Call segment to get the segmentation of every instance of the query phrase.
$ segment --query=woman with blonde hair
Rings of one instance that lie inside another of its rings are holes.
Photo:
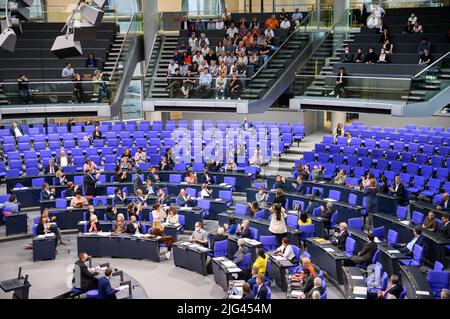
[[[116,219],[115,224],[113,230],[113,232],[117,234],[124,233],[126,229],[125,223],[125,219],[123,214],[122,213],[118,213]]]
[[[88,232],[91,233],[102,232],[101,227],[97,217],[95,214],[92,214],[90,217],[89,227]]]

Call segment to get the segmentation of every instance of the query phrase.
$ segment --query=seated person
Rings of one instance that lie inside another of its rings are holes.
[[[300,195],[304,195],[306,192],[306,186],[304,182],[303,184],[303,176],[301,175],[297,175],[296,181],[292,183],[292,187],[293,187],[295,192],[299,193]]]
[[[126,229],[126,225],[124,215],[120,213],[118,214],[117,215],[116,220],[112,230],[112,232],[117,234],[124,233],[125,233]]]
[[[349,237],[349,233],[347,229],[348,225],[344,222],[340,222],[342,223],[339,223],[339,232],[335,232],[333,235],[332,244],[341,250],[345,250],[345,246],[347,238]]]
[[[123,195],[121,189],[117,187],[114,191],[114,204],[117,205],[122,205],[126,203],[125,193]]]
[[[353,63],[354,59],[354,55],[350,52],[350,50],[348,46],[346,46],[343,53],[342,54],[342,62],[345,63]]]
[[[170,196],[167,194],[166,193],[164,188],[160,188],[158,191],[157,197],[156,199],[156,203],[163,205],[170,205]]]
[[[146,162],[146,158],[147,156],[145,152],[144,152],[142,147],[138,147],[136,154],[135,152],[134,160],[136,165],[138,165]]]
[[[233,261],[239,268],[239,265],[243,262],[244,258],[244,255],[248,253],[249,252],[247,247],[245,246],[245,242],[243,239],[239,239],[238,242],[238,250],[234,253],[233,257]]]
[[[258,270],[257,274],[260,274],[265,275],[267,271],[267,267],[269,258],[263,248],[259,248],[258,251],[258,256],[254,262],[253,265],[253,267],[258,269]]]
[[[401,285],[399,277],[396,275],[391,275],[390,280],[390,284],[385,291],[381,291],[377,293],[376,299],[386,299],[388,294],[394,296],[398,299],[399,299],[401,292],[402,294],[403,289],[402,285]]]
[[[57,246],[58,242],[62,245],[66,245],[62,238],[60,230],[54,223],[55,223],[56,217],[49,214],[49,210],[48,208],[44,208],[44,209],[39,220],[39,222],[37,228],[37,235],[44,235],[48,233],[54,233],[57,239],[56,244]]]
[[[294,281],[298,281],[300,284],[300,289],[302,292],[301,296],[303,295],[307,295],[314,287],[314,278],[311,274],[311,272],[309,268],[305,267],[303,267],[300,274],[297,277],[298,279]]]
[[[157,190],[150,179],[148,179],[146,180],[145,189],[145,193],[148,195],[156,195]]]
[[[153,205],[152,216],[153,221],[158,221],[162,223],[164,222],[164,221],[167,217],[166,213],[161,204],[156,203]]]
[[[447,213],[443,213],[441,218],[442,222],[442,226],[440,232],[439,232],[444,238],[449,239],[450,239],[450,223],[449,219],[450,215]]]
[[[312,215],[315,208],[319,207],[320,205],[317,201],[316,203],[314,196],[309,196],[308,201],[308,205],[305,211],[308,215]]]
[[[117,216],[117,208],[112,206],[113,205],[108,205],[106,209],[106,218],[109,222],[110,221],[116,220]]]
[[[254,300],[255,298],[255,296],[253,292],[252,293],[252,288],[248,283],[244,283],[242,287],[243,293],[242,299],[245,300]],[[256,278],[255,281],[256,283]]]
[[[180,224],[179,217],[179,216],[176,209],[172,207],[167,211],[167,214],[166,223],[169,224],[173,225]]]
[[[320,217],[326,220],[326,223],[328,227],[332,226],[331,224],[330,226],[331,220],[331,218],[335,211],[333,207],[333,206],[332,202],[328,202],[327,201],[326,206],[320,206],[321,208],[321,215]]]
[[[313,165],[313,172],[312,170],[311,175],[313,182],[321,181],[323,178],[323,174],[325,170],[321,165],[319,166],[315,165],[314,167]]]
[[[253,288],[256,284],[256,278],[260,275],[264,277],[264,281],[266,281],[268,280],[267,277],[262,274],[259,273],[259,268],[254,266],[251,269],[251,277],[247,282],[247,283],[253,291]]]
[[[19,213],[19,207],[17,203],[17,198],[15,194],[11,194],[9,197],[8,201],[5,203],[4,204],[3,208],[3,212],[10,212],[14,214],[17,213]]]
[[[400,252],[408,256],[412,256],[413,254],[414,246],[419,244],[422,248],[426,249],[426,240],[424,236],[422,234],[422,229],[420,226],[416,226],[413,230],[413,234],[414,236],[412,240],[408,243],[403,243],[395,245],[399,248]]]
[[[141,221],[138,221],[135,215],[131,215],[130,218],[129,222],[127,224],[126,233],[131,234],[129,235],[141,234],[143,233],[142,226],[140,222]]]
[[[156,220],[153,224],[151,234],[154,236],[160,236],[159,242],[167,245],[167,251],[165,255],[168,260],[170,257],[174,240],[171,236],[166,236],[164,233],[164,227],[160,221]]]
[[[261,210],[257,202],[252,202],[247,204],[249,208],[249,213],[251,217],[252,215],[252,218],[255,214],[256,213]]]
[[[436,214],[432,211],[429,211],[426,218],[424,220],[422,226],[425,229],[431,232],[436,232],[437,230],[437,221],[435,215]]]
[[[98,289],[98,281],[97,277],[98,273],[94,268],[88,268],[88,264],[89,258],[88,254],[84,252],[80,252],[78,260],[75,263],[75,267],[78,267],[79,271],[74,271],[74,279],[75,287],[85,292],[90,291],[88,290]],[[77,275],[80,278],[76,278]]]
[[[127,174],[126,170],[124,170],[119,166],[118,166],[115,171],[114,177],[113,179],[114,183],[123,183],[127,181]]]
[[[442,194],[442,199],[436,206],[437,210],[446,212],[450,212],[450,207],[449,192],[448,194],[447,192]]]
[[[228,223],[226,223],[224,224],[225,232],[228,234],[232,235],[236,234],[237,228],[236,221],[234,217],[229,217]]]
[[[135,196],[134,202],[136,205],[140,205],[143,208],[147,207],[147,195],[144,195],[143,191],[141,189],[137,189],[136,194],[136,198]]]
[[[190,170],[187,174],[186,179],[185,177],[185,182],[189,185],[193,184],[197,184],[197,176],[195,172],[191,171]]]
[[[218,227],[217,232],[217,233],[213,235],[210,239],[210,248],[213,249],[214,249],[214,243],[217,241],[222,241],[227,239],[228,237],[226,233],[225,234],[225,229],[222,227]]]
[[[332,96],[336,95],[338,98],[345,90],[345,89],[348,85],[348,76],[345,70],[345,68],[341,67],[340,66],[335,83],[335,89],[327,95]]]
[[[192,234],[189,240],[192,242],[200,244],[205,246],[208,244],[207,233],[202,227],[202,223],[200,222],[196,222],[195,225],[195,229]]]
[[[315,277],[313,282],[314,284],[313,288],[307,293],[306,294],[304,293],[299,297],[302,299],[313,299],[313,294],[316,292],[320,293],[319,294],[319,298],[324,292],[323,288],[322,287],[322,279],[319,277]]]
[[[372,64],[376,63],[378,59],[377,55],[374,50],[374,48],[369,48],[369,51],[366,56],[365,63],[368,64]]]
[[[341,169],[336,176],[333,181],[335,185],[336,184],[341,185],[345,185],[346,181],[346,177],[347,177],[345,169]]]
[[[296,257],[293,250],[292,246],[290,244],[290,240],[286,237],[285,236],[282,240],[282,245],[275,250],[275,253],[277,253],[277,255],[283,257],[292,262],[294,261]]]
[[[227,164],[225,166],[225,171],[237,171],[237,166],[235,162],[234,163],[232,159],[228,159],[227,162]]]
[[[284,177],[280,175],[277,175],[275,180],[275,184],[273,186],[274,189],[277,189],[286,190],[286,182]]]
[[[70,207],[79,208],[80,208],[84,206],[88,206],[89,204],[86,198],[82,196],[81,190],[77,190],[77,191],[74,198],[73,197],[70,203]]]
[[[425,47],[424,52],[420,57],[419,62],[420,65],[430,65],[432,63],[433,59],[433,58],[430,53],[430,51],[427,47],[426,49]]]
[[[241,238],[251,238],[251,234],[249,226],[249,221],[248,219],[244,219],[242,222],[242,224],[238,225],[237,228],[236,235]]]
[[[132,202],[127,205],[127,213],[129,217],[133,216],[137,216],[136,217],[140,214],[141,208],[141,204],[137,204],[134,202]]]
[[[375,236],[371,233],[367,234],[368,242],[364,244],[363,248],[359,251],[357,255],[351,257],[351,261],[355,264],[360,264],[367,265],[372,263],[373,256],[377,250],[377,245],[374,240],[375,240]]]
[[[199,182],[203,184],[212,184],[213,182],[213,177],[209,172],[208,167],[206,167],[203,169],[203,173],[200,176]]]
[[[312,219],[310,218],[309,217],[307,212],[305,211],[301,211],[300,214],[299,218],[298,223],[299,226],[310,225],[312,224]]]
[[[149,180],[154,184],[159,182],[160,180],[160,178],[158,174],[157,173],[157,168],[158,167],[154,166],[150,168],[150,171],[148,175],[147,176],[147,180]]]
[[[49,184],[45,182],[42,187],[41,194],[40,192],[42,200],[54,200],[56,197],[56,190],[57,189],[53,188],[50,190]]]
[[[180,192],[177,198],[177,202],[179,206],[186,207],[192,207],[193,205],[190,195],[186,194],[186,192],[184,188],[183,188],[179,190],[181,191]]]
[[[101,232],[102,230],[100,224],[96,215],[95,214],[91,214],[93,215],[90,215],[90,221],[88,225],[88,232],[91,233]]]
[[[68,181],[66,177],[61,170],[57,170],[55,174],[55,186],[66,185]]]
[[[202,184],[201,193],[200,191],[200,196],[202,199],[211,198],[212,198],[213,192],[212,190],[208,189],[208,184]]]
[[[268,290],[264,283],[264,278],[262,275],[258,275],[256,278],[257,292],[255,298],[256,299],[263,300],[267,300]]]
[[[121,159],[121,161],[119,165],[119,170],[122,171],[126,171],[124,172],[131,171],[133,169],[133,165],[131,161],[128,156],[124,155],[123,155]]]
[[[265,192],[263,187],[259,186],[258,189],[258,191],[255,196],[256,202],[257,202],[259,207],[266,207],[267,205],[267,200],[268,196],[266,192]]]

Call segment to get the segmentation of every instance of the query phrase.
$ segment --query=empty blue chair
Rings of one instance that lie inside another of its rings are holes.
[[[400,262],[401,264],[409,266],[421,266],[422,264],[422,260],[424,252],[424,251],[423,247],[417,244],[415,244],[413,250],[413,255],[412,259],[401,259]]]
[[[228,252],[228,240],[226,239],[227,240],[217,241],[214,243],[213,252],[213,256],[216,257],[220,257],[227,256]]]
[[[235,214],[240,215],[247,215],[248,208],[249,207],[245,204],[236,203],[235,208]]]
[[[287,214],[286,222],[287,226],[296,228],[298,225],[298,221],[299,217],[297,215]]]
[[[348,227],[351,228],[355,229],[360,230],[362,231],[364,226],[361,218],[350,218],[352,219],[348,219]]]
[[[404,220],[407,219],[408,208],[403,206],[397,206],[396,216],[400,219]]]
[[[182,175],[180,174],[169,174],[169,182],[172,183],[181,183],[182,181]]]
[[[236,183],[236,179],[235,177],[225,176],[224,179],[224,183],[226,183],[228,185],[232,186],[232,190],[235,190]]]
[[[392,246],[396,245],[398,241],[398,232],[395,231],[391,229],[389,229],[387,236],[387,243]]]
[[[356,241],[352,238],[351,237],[347,237],[345,247],[345,252],[346,256],[350,257],[354,255],[354,253],[356,246]]]
[[[442,271],[444,270],[444,266],[441,262],[437,261],[435,261],[433,270],[438,271]]]
[[[341,199],[341,192],[336,190],[330,190],[329,193],[329,198],[334,199],[337,201],[340,201]]]
[[[56,198],[55,201],[55,207],[58,208],[62,209],[67,208],[67,200],[64,198]]]
[[[381,227],[373,228],[372,231],[373,235],[379,239],[379,240],[383,240],[384,238],[385,231],[385,227],[383,226],[379,226]]]
[[[314,237],[315,233],[314,227],[315,228],[314,224],[310,224],[312,225],[299,225],[298,228],[302,233],[299,238],[301,240],[305,240],[305,239]]]
[[[197,206],[205,210],[203,214],[204,217],[209,216],[209,211],[211,203],[209,200],[205,200],[201,199],[197,201]]]
[[[253,227],[249,227],[251,238],[251,239],[258,240],[259,238],[259,233],[258,229],[257,229]]]
[[[411,218],[412,222],[413,222],[417,225],[422,225],[423,222],[425,217],[423,213],[417,211],[413,211],[412,214]]]
[[[32,179],[32,187],[42,187],[45,181],[45,179],[43,178],[34,178],[36,179]]]
[[[277,248],[277,241],[276,236],[272,236],[272,235],[265,236],[261,235],[259,238],[260,243],[261,241],[262,246],[265,251],[271,251]]]
[[[431,197],[438,193],[439,193],[440,188],[442,183],[441,179],[430,178],[428,181],[428,185],[426,186],[427,190],[422,191],[420,194],[424,196]]]

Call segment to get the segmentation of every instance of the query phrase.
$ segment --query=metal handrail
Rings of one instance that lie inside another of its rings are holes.
[[[450,55],[450,51],[448,52],[437,60],[431,64],[421,71],[415,75],[411,77],[412,79],[417,77],[423,73],[428,71],[429,69],[433,67],[443,59]]]
[[[411,79],[408,77],[403,78],[395,77],[382,77],[358,76],[346,75],[348,76],[343,76],[343,78],[348,79],[369,79],[388,80],[395,80],[408,81]],[[296,74],[295,73],[295,77],[302,78],[306,78],[317,77],[318,75],[297,74]],[[320,75],[320,77],[327,78],[336,78],[336,75]]]

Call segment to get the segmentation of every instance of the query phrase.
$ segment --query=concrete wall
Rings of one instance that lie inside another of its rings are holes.
[[[150,56],[152,51],[154,40],[157,34],[159,27],[159,21],[158,6],[161,1],[155,0],[146,0],[142,2],[142,7],[144,14],[144,38],[145,58],[146,64],[150,60]]]
[[[181,10],[181,6],[182,0],[158,0],[158,11],[161,12],[176,12]],[[144,0],[144,4],[146,1],[148,0]]]

